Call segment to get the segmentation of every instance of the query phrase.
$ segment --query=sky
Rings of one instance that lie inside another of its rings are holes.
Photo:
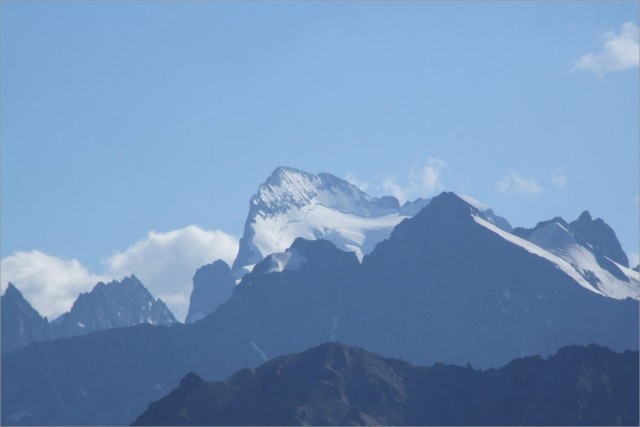
[[[179,318],[184,316],[195,268],[219,258],[233,262],[252,195],[276,166],[287,165],[313,173],[328,172],[359,185],[371,195],[391,194],[404,201],[446,190],[469,194],[518,226],[530,226],[559,215],[571,222],[585,209],[611,225],[635,266],[639,251],[639,160],[640,156],[638,46],[639,4],[635,2],[162,2],[1,1],[0,148],[2,290],[11,279],[39,311],[52,318],[69,309],[78,293],[89,291],[95,283],[137,274],[154,295],[164,299]]]

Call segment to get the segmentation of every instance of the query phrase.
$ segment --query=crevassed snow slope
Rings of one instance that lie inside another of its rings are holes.
[[[339,248],[346,251],[354,251],[360,260],[364,254],[369,253],[378,242],[388,237],[393,227],[406,217],[397,213],[376,217],[364,217],[338,211],[330,207],[319,204],[312,204],[297,209],[292,208],[280,215],[263,218],[257,218],[253,227],[256,232],[253,243],[260,253],[264,255],[282,251],[289,247],[297,237],[313,240],[321,238],[332,242]]]
[[[402,207],[396,198],[388,196],[378,198],[370,196],[346,181],[326,173],[315,175],[292,168],[278,167],[251,199],[249,212],[238,255],[233,267],[234,271],[248,270],[247,266],[255,264],[271,254],[285,251],[297,237],[329,240],[342,250],[354,252],[359,259],[373,250],[377,243],[387,238],[397,224],[427,204],[427,200],[419,199]]]
[[[529,241],[512,234],[505,231],[478,215],[473,215],[473,219],[479,224],[494,232],[506,240],[516,245],[521,247],[531,253],[546,259],[554,264],[561,270],[575,280],[578,284],[591,291],[603,295],[605,294],[594,287],[580,274],[576,271],[570,263],[558,256],[553,254]]]
[[[585,278],[592,288],[596,289],[608,297],[619,299],[630,298],[640,300],[640,281],[636,272],[607,258],[612,265],[610,268],[617,268],[624,277],[617,277],[610,271],[602,267],[598,262],[591,248],[579,243],[574,234],[559,220],[552,220],[534,229],[528,239],[529,241],[567,261],[579,274]]]

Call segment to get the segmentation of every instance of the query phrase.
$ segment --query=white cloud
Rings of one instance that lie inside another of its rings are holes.
[[[64,259],[51,256],[39,251],[32,251],[28,252],[16,252],[12,255],[2,259],[0,268],[2,272],[2,293],[10,282],[14,283],[30,303],[41,315],[48,316],[50,320],[69,310],[80,293],[90,291],[97,282],[106,280],[105,276],[100,276],[90,272],[76,259]]]
[[[557,187],[561,188],[565,186],[568,180],[567,176],[558,170],[553,170],[551,173],[551,182]]]
[[[409,172],[406,185],[399,184],[394,177],[387,177],[382,183],[382,188],[387,194],[391,194],[399,200],[401,204],[413,198],[429,196],[443,188],[441,174],[448,169],[447,163],[441,159],[432,157],[428,157],[426,162],[421,165],[415,165]]]
[[[359,179],[354,173],[350,172],[349,171],[345,177],[345,180],[354,185],[363,191],[366,192],[371,186],[368,182]]]
[[[639,263],[640,265],[640,254],[636,253],[628,253],[629,264],[631,268],[635,268]]]
[[[394,177],[388,177],[382,181],[382,189],[384,193],[393,196],[399,200],[402,205],[408,198],[409,189],[398,184]]]
[[[514,171],[509,171],[497,184],[497,189],[504,194],[537,194],[543,191],[541,186],[537,183],[533,177],[529,178],[522,177],[520,174]]]
[[[77,260],[65,260],[38,251],[18,252],[2,260],[2,287],[3,293],[9,281],[14,283],[32,305],[43,315],[53,318],[69,310],[79,293],[90,291],[98,281],[119,280],[134,273],[143,283],[154,297],[163,299],[178,319],[182,320],[186,317],[192,285],[192,278],[198,267],[219,259],[231,264],[237,253],[238,243],[235,238],[221,231],[208,231],[192,225],[182,229],[161,233],[153,231],[123,252],[117,252],[103,261],[105,272],[100,275],[90,272]]]
[[[620,71],[633,68],[638,68],[640,64],[640,60],[639,31],[638,26],[631,22],[626,22],[622,27],[618,34],[611,30],[600,35],[604,42],[601,52],[592,52],[584,55],[574,63],[573,69],[591,71],[601,77],[612,71]]]
[[[197,268],[220,258],[231,265],[238,251],[238,243],[235,238],[221,231],[207,231],[193,225],[185,228],[164,233],[151,232],[144,238],[122,252],[115,253],[104,261],[110,276],[119,277],[134,274],[141,280],[154,296],[163,299],[179,320],[184,320],[188,311],[189,298],[192,288],[192,278]]]

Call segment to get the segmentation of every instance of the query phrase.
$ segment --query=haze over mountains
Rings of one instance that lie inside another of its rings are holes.
[[[512,232],[508,222],[469,197],[444,192],[431,200],[401,207],[393,198],[372,199],[350,184],[324,173],[322,178],[287,168],[278,168],[253,199],[235,270],[220,261],[203,267],[195,274],[190,323],[165,326],[142,325],[104,330],[82,336],[31,345],[19,351],[2,354],[2,422],[13,424],[129,424],[146,409],[148,403],[167,395],[189,371],[207,380],[221,380],[243,368],[256,366],[270,359],[336,340],[387,356],[422,365],[442,363],[488,368],[501,367],[516,358],[531,355],[549,356],[565,345],[598,343],[617,351],[638,349],[638,279],[624,264],[614,232],[601,221],[583,215],[566,230],[570,238],[540,238],[544,226]],[[272,243],[270,255],[261,251],[262,240],[282,234],[282,239]],[[591,257],[568,256],[579,250]],[[299,238],[293,230],[305,232],[307,238]],[[407,208],[420,205],[425,206],[413,213]],[[355,245],[362,252],[344,250]],[[289,238],[291,244],[279,250]],[[398,221],[391,227],[386,220]]]

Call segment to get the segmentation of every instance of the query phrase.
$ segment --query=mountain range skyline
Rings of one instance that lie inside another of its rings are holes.
[[[0,360],[0,424],[5,425],[299,425],[638,425],[640,308],[640,2],[308,2],[300,1],[108,2],[4,0],[0,2]]]
[[[551,239],[556,254],[497,226],[488,208],[450,192],[442,192],[412,217],[403,220],[361,260],[327,240],[297,238],[286,251],[268,255],[240,279],[229,300],[201,319],[187,324],[154,325],[139,322],[126,327],[113,327],[69,338],[42,341],[2,355],[3,423],[73,425],[129,425],[151,402],[167,395],[189,371],[216,382],[241,369],[255,367],[278,356],[299,352],[319,344],[337,340],[382,355],[422,365],[441,363],[463,366],[468,363],[482,369],[501,367],[518,357],[530,355],[547,356],[567,345],[598,344],[616,352],[638,349],[638,294],[631,298],[615,291],[640,288],[636,273],[614,260],[619,249],[611,230],[585,215],[568,225],[568,239]],[[196,279],[206,287],[207,277],[228,283],[230,270],[206,267]],[[532,240],[551,223],[545,225],[522,233]],[[574,250],[592,255],[576,259]]]
[[[0,241],[3,274],[16,271],[56,283],[65,303],[57,304],[53,290],[32,303],[52,315],[66,311],[76,295],[101,280],[120,279],[134,272],[170,305],[186,307],[193,269],[220,259],[232,265],[244,230],[249,199],[274,169],[283,164],[316,174],[326,172],[357,185],[371,197],[396,196],[400,202],[433,197],[445,190],[473,196],[518,227],[530,228],[557,215],[571,222],[585,210],[613,227],[627,255],[635,265],[639,255],[638,124],[638,4],[634,2],[536,3],[375,3],[366,5],[329,3],[244,5],[231,2],[169,3],[43,4],[8,0],[0,3],[2,71],[0,109],[2,115]],[[36,286],[35,281],[20,288],[29,295]],[[181,283],[178,293],[167,282]]]
[[[206,251],[199,254],[204,261],[192,262],[184,277],[189,282],[181,286],[182,290],[179,296],[185,303],[177,306],[175,295],[162,294],[153,279],[144,277],[143,281],[153,294],[167,301],[172,311],[181,322],[187,315],[192,290],[191,279],[197,268],[214,261],[223,261],[233,268],[236,283],[258,261],[275,252],[284,252],[296,237],[327,238],[346,251],[355,251],[359,259],[374,248],[375,244],[387,237],[393,227],[403,219],[411,216],[429,203],[429,199],[419,199],[401,204],[394,196],[371,198],[356,185],[327,173],[315,175],[290,167],[281,166],[275,169],[251,199],[243,238],[239,240],[239,248],[237,254],[228,253],[218,258]],[[45,293],[34,292],[17,278],[12,277],[16,273],[10,269],[5,269],[3,280],[3,292],[9,282],[13,281],[27,296],[39,313],[53,319],[69,309],[53,314],[50,310],[58,301],[47,297]],[[470,196],[461,195],[466,201],[483,210],[494,223],[508,232],[514,230],[510,223]],[[85,289],[78,292],[88,291],[99,281],[118,280],[122,278],[88,274],[83,285]],[[613,256],[622,265],[632,267],[625,253],[619,247]],[[39,276],[49,275],[48,279],[55,278],[55,271],[48,271],[44,267]],[[267,220],[270,216],[274,218],[258,228],[257,220]],[[125,275],[140,274],[140,271],[126,270]],[[588,211],[584,211],[579,218],[587,217],[592,221]],[[514,233],[527,233],[525,228],[517,228]],[[535,243],[549,250],[544,242],[536,241],[534,236]],[[299,224],[287,232],[288,223]],[[260,242],[268,246],[258,248],[253,242]],[[69,296],[68,307],[78,294]],[[271,203],[276,211],[272,211],[264,203]],[[27,277],[27,286],[32,283],[34,277]],[[373,233],[367,242],[366,233]],[[558,221],[566,225],[562,218],[556,217]],[[537,227],[546,222],[541,218]],[[38,304],[44,298],[45,312],[42,303]]]

